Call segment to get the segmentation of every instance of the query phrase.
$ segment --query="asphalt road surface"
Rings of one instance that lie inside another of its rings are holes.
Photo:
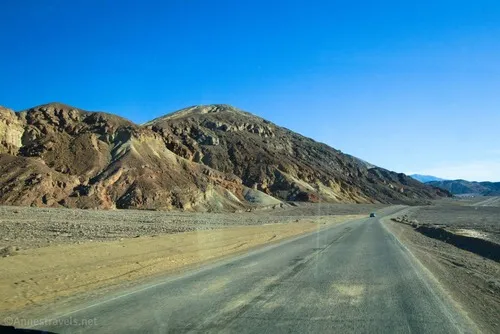
[[[171,277],[100,301],[57,319],[58,326],[47,326],[42,329],[60,333],[221,333],[451,333],[475,331],[444,293],[407,251],[383,225],[378,218],[368,218],[331,227],[321,231],[274,245],[175,277]],[[86,319],[95,319],[89,325],[81,326]],[[395,209],[385,209],[386,215]]]

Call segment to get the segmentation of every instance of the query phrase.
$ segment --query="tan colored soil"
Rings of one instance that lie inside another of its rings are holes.
[[[195,265],[239,252],[243,252],[257,246],[310,232],[332,224],[336,224],[365,216],[355,215],[343,215],[345,216],[317,217],[314,221],[302,219],[296,222],[278,223],[256,226],[240,226],[214,230],[205,230],[103,242],[85,242],[81,244],[61,244],[24,250],[15,256],[0,258],[2,269],[0,273],[0,314],[4,311],[13,312],[61,298],[95,290],[99,288],[115,286],[150,276],[174,271],[190,265]]]

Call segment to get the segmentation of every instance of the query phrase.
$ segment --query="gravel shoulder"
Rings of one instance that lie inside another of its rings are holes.
[[[396,236],[436,278],[443,287],[484,333],[500,333],[500,263],[485,258],[442,241],[428,237],[416,231],[411,225],[396,222],[385,218],[384,223]],[[486,210],[479,214],[471,207],[435,206],[427,207],[408,208],[406,214],[413,219],[417,219],[419,223],[423,222],[437,226],[444,226],[451,229],[458,228],[464,229],[486,231],[490,234],[496,235],[500,227],[499,215],[500,211],[493,212]]]

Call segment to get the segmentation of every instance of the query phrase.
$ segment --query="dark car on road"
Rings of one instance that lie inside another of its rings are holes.
[[[376,217],[376,214],[374,213],[370,213],[370,217],[373,218],[371,217]]]

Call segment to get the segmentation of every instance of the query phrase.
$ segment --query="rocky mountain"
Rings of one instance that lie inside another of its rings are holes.
[[[242,179],[244,184],[280,199],[290,201],[294,200],[356,202],[402,202],[407,203],[429,199],[444,194],[404,175],[388,171],[341,152],[326,145],[300,135],[247,112],[225,105],[207,105],[190,107],[154,120],[144,125],[149,129],[163,136],[169,149],[181,156],[196,161],[220,171],[233,174]]]
[[[437,196],[448,195],[445,191],[424,185],[406,176],[377,167],[243,111],[227,105],[214,105],[190,107],[139,126],[118,116],[100,112],[90,112],[58,103],[50,103],[19,112],[0,107],[0,203],[13,205],[56,206],[109,209],[113,208],[174,209],[203,211],[238,210],[285,205],[285,201],[384,203],[421,203]]]
[[[421,181],[419,182],[425,183],[433,181],[445,181],[445,179],[429,175],[413,174],[409,176],[416,180]]]
[[[473,195],[494,196],[500,196],[500,182],[480,182],[461,180],[448,180],[444,181],[434,181],[428,182],[428,184],[448,191],[455,195],[460,195],[469,194]]]

